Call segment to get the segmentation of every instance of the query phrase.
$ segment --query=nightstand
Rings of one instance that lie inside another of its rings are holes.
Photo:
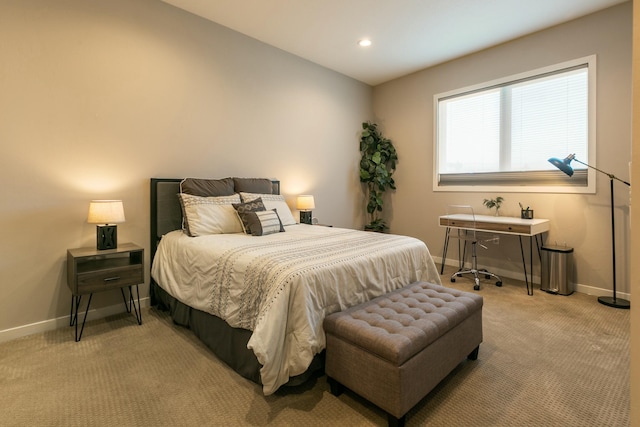
[[[70,326],[75,326],[75,341],[78,342],[81,338],[89,309],[93,293],[116,289],[120,289],[127,312],[131,313],[133,307],[138,324],[142,324],[142,316],[139,297],[138,285],[144,282],[144,249],[132,243],[126,243],[119,245],[116,249],[104,250],[98,250],[94,248],[76,248],[67,250],[67,283],[72,293],[70,316]],[[82,297],[88,293],[89,297],[80,332],[78,334],[78,312]],[[137,304],[133,297],[132,287],[136,287]],[[123,290],[127,286],[129,296],[128,301]]]

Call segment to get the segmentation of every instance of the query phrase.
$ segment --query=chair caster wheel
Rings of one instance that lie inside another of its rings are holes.
[[[480,291],[480,286],[478,285],[474,285],[474,290],[478,291],[479,289]]]
[[[485,279],[490,279],[491,277],[491,276],[487,274],[486,276],[485,274]]]
[[[497,281],[499,282],[496,282],[496,286],[501,287],[502,286],[502,282],[501,281]]]
[[[450,282],[455,283],[455,281],[456,281],[454,277],[451,277]]]

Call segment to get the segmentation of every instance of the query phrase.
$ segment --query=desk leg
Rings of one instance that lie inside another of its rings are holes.
[[[532,247],[533,236],[529,236],[530,248],[530,273],[531,293],[527,295],[533,295],[534,286],[533,277],[533,245]],[[536,241],[537,243],[537,238]]]
[[[544,246],[544,239],[542,234],[538,234],[534,237],[536,238],[536,242],[539,258],[540,262],[542,258],[541,253],[541,247]],[[539,236],[539,240],[538,238]]]
[[[442,275],[444,271],[444,267],[446,259],[446,256],[448,248],[450,229],[451,228],[447,227],[445,237],[443,251],[440,274]]]
[[[519,239],[521,251],[525,281],[526,286],[528,295],[533,295],[533,277],[531,277],[531,289],[530,291],[529,284],[529,279],[527,273],[526,263],[524,251],[522,241],[522,236],[518,235]],[[530,248],[532,251],[532,242],[530,237]],[[532,253],[530,253],[531,257],[531,262],[532,260]],[[531,269],[532,270],[532,266]],[[532,275],[532,271],[531,272]]]

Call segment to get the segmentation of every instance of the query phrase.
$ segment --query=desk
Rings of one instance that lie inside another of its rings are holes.
[[[510,235],[516,235],[519,237],[525,281],[528,295],[533,295],[533,250],[532,241],[535,236],[539,257],[540,255],[540,248],[543,244],[543,239],[542,234],[549,231],[549,219],[523,219],[515,217],[508,217],[479,215],[463,214],[452,214],[450,215],[444,215],[439,217],[439,226],[446,227],[446,231],[441,269],[441,274],[443,273],[450,233],[451,229],[473,230],[494,233]],[[529,280],[527,276],[527,270],[522,240],[522,236],[528,236],[530,245],[530,265],[531,289],[529,289]]]

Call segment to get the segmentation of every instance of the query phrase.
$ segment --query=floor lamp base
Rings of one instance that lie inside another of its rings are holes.
[[[630,309],[630,302],[627,300],[619,298],[607,297],[599,297],[598,300],[600,303],[611,307],[625,309]]]

